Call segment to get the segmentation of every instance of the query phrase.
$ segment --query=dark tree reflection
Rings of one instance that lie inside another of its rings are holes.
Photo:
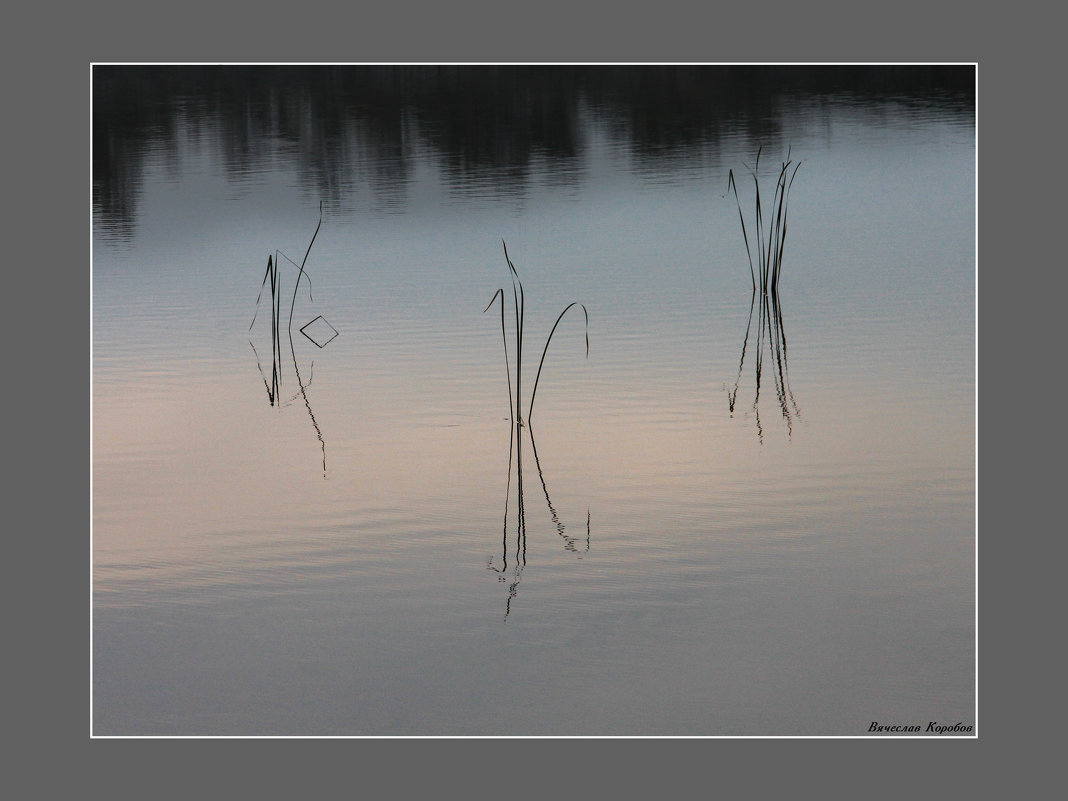
[[[932,105],[967,118],[974,115],[974,68],[969,66],[845,67],[797,67],[369,66],[119,66],[93,68],[93,209],[102,235],[122,238],[132,235],[148,156],[177,165],[178,142],[184,134],[218,149],[226,174],[236,178],[278,161],[290,164],[311,194],[337,206],[357,187],[369,186],[383,207],[403,207],[419,148],[427,150],[457,192],[473,186],[503,194],[522,194],[536,163],[548,169],[555,180],[580,181],[583,174],[583,113],[605,124],[633,155],[636,168],[652,166],[698,144],[714,151],[726,137],[775,145],[780,139],[783,104],[803,98],[815,104],[829,98],[862,106],[892,101],[921,110]]]

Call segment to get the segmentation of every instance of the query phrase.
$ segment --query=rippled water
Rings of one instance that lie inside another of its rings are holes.
[[[489,128],[492,158],[469,153],[428,104],[411,106],[387,137],[361,105],[328,137],[322,110],[304,111],[290,135],[252,122],[285,118],[286,92],[221,110],[161,91],[170,127],[95,112],[94,142],[111,154],[95,161],[93,281],[93,721],[95,734],[397,735],[865,735],[871,723],[975,722],[975,133],[967,102],[951,98],[777,93],[762,124],[698,126],[679,142],[642,138],[665,119],[623,113],[627,103],[560,89],[558,116]],[[762,335],[728,171],[744,177],[760,146],[770,182],[786,154],[804,160],[790,194],[789,229],[775,328]],[[512,427],[498,304],[482,312],[501,287],[512,327],[512,286],[502,238],[525,288],[523,392],[527,400],[548,331],[569,302],[588,309],[589,355],[581,309],[569,310],[552,338],[529,427]],[[297,268],[283,257],[277,395],[273,390],[269,294],[256,305],[268,258],[280,251],[299,264],[319,221],[306,267],[310,280],[291,301]],[[339,334],[321,349],[297,330],[321,314]],[[563,128],[572,139],[560,146],[545,133]],[[772,350],[772,334],[786,337],[786,352]],[[139,139],[111,133],[129,124]]]

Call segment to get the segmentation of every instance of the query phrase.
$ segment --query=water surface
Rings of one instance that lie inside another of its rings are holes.
[[[314,71],[99,68],[94,81],[93,347],[93,730],[101,735],[863,735],[872,723],[975,722],[975,127],[967,76],[930,70],[496,70],[354,68]],[[761,337],[729,170],[743,177],[760,147],[769,182],[784,158],[804,159],[790,194],[789,231],[774,326]],[[569,302],[589,310],[589,357],[582,311],[568,311],[551,341],[530,426],[512,426],[498,305],[482,311],[501,287],[512,327],[512,285],[502,239],[525,287],[523,395],[527,400],[548,331]],[[295,301],[296,265],[280,260],[281,339],[273,352],[268,299],[255,306],[269,255],[300,263],[320,220]],[[339,334],[322,349],[298,331],[321,314]]]

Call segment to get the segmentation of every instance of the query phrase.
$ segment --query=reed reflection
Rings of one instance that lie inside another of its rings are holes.
[[[591,516],[588,508],[585,537],[576,537],[568,532],[551,500],[538,455],[532,427],[514,420],[510,425],[508,472],[502,534],[500,568],[495,565],[495,557],[491,556],[486,568],[497,573],[498,582],[507,584],[507,596],[505,604],[505,620],[510,615],[512,603],[517,596],[523,572],[527,562],[527,533],[526,510],[523,483],[523,431],[527,432],[531,450],[551,521],[566,550],[580,558],[591,549]],[[509,507],[512,497],[512,472],[513,461],[515,466],[515,500],[514,533],[509,532]]]
[[[755,378],[754,400],[752,405],[759,441],[763,443],[763,428],[760,416],[759,405],[762,382],[764,378],[764,356],[770,357],[772,367],[771,371],[778,405],[787,428],[788,437],[792,437],[793,420],[800,417],[801,413],[791,389],[789,380],[787,342],[785,332],[781,302],[777,289],[766,294],[754,290],[752,297],[748,323],[741,353],[738,375],[733,390],[728,390],[728,403],[730,415],[734,416],[755,314],[757,318],[756,340],[754,344]]]
[[[425,146],[430,162],[441,166],[451,187],[463,192],[475,187],[508,196],[524,195],[544,163],[557,180],[580,183],[585,181],[590,117],[600,120],[632,156],[636,167],[672,169],[688,151],[701,154],[694,167],[738,141],[775,143],[783,138],[784,113],[800,96],[825,109],[847,97],[851,107],[881,109],[888,101],[905,113],[921,115],[931,108],[968,120],[975,116],[975,67],[970,65],[467,65],[95,65],[92,74],[93,207],[106,237],[131,238],[136,230],[145,181],[159,152],[175,165],[181,165],[185,132],[211,148],[228,175],[238,181],[281,163],[298,176],[304,189],[344,206],[361,187],[370,187],[385,208],[405,208]]]
[[[541,466],[532,429],[528,429],[530,442],[539,478],[552,520],[564,544],[564,549],[576,554],[579,559],[584,553],[588,553],[590,548],[590,515],[588,509],[585,541],[581,551],[582,540],[566,533],[566,527],[561,521],[558,513],[551,500]]]
[[[272,407],[287,407],[301,398],[318,439],[322,456],[323,478],[327,477],[325,441],[311,405],[307,390],[314,377],[314,361],[310,362],[307,382],[302,376],[293,335],[293,322],[298,292],[302,278],[307,283],[309,300],[314,300],[311,293],[311,281],[306,269],[306,261],[322,224],[322,204],[320,203],[319,221],[308,247],[303,260],[299,265],[280,251],[269,257],[266,271],[256,303],[256,309],[249,327],[250,332],[255,325],[265,289],[270,288],[271,317],[270,326],[272,360],[270,381],[266,377],[259,354],[251,339],[249,343],[257,362],[257,366],[266,389],[269,403]],[[299,270],[294,285],[286,334],[297,389],[285,403],[281,400],[282,360],[281,291],[281,280],[279,265],[282,257]],[[318,315],[299,329],[300,334],[321,349],[339,334],[322,315]]]

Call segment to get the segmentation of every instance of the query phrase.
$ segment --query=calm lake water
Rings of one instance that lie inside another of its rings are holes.
[[[92,722],[95,735],[866,735],[871,725],[976,724],[975,351],[975,114],[970,69],[364,69],[117,68],[95,70],[92,304]],[[783,160],[802,161],[791,189],[780,293],[769,314],[757,303],[729,172],[735,173],[752,239],[753,165],[758,149],[765,211]],[[523,419],[548,334],[567,305],[544,361],[529,426],[509,422],[516,377],[513,286],[502,239],[524,287]],[[279,338],[274,343],[267,263],[278,253]],[[510,376],[502,342],[498,288],[505,290]],[[294,281],[314,234],[300,286]]]

